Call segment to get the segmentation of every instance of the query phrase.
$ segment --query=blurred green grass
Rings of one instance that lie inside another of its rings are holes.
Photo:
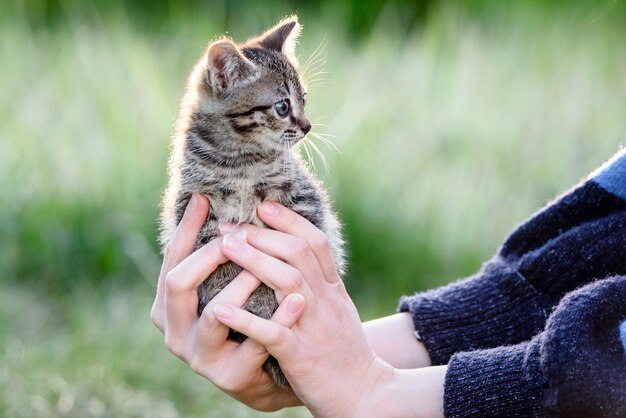
[[[24,14],[0,15],[0,182],[0,347],[0,384],[7,389],[0,396],[0,415],[14,417],[97,416],[258,416],[198,379],[163,348],[162,338],[147,319],[161,258],[155,240],[159,196],[164,186],[169,137],[186,75],[208,41],[225,31],[217,17],[179,14],[167,27],[155,30],[136,25],[129,14],[83,16],[68,8],[62,25],[35,28]],[[357,42],[331,18],[300,16],[305,28],[298,52],[304,59],[324,44],[326,79],[310,89],[308,111],[319,132],[333,135],[340,152],[326,150],[330,171],[318,170],[331,192],[345,227],[351,261],[347,285],[364,319],[392,313],[400,295],[437,286],[474,272],[515,225],[605,160],[623,144],[626,132],[626,48],[623,29],[609,9],[597,7],[557,13],[534,2],[533,7],[501,6],[482,14],[446,3],[407,35],[393,24],[401,19],[401,10],[385,6],[365,36]],[[228,30],[238,40],[258,32],[274,22],[245,16]],[[306,416],[297,409],[276,416]],[[275,18],[294,11],[277,9]]]

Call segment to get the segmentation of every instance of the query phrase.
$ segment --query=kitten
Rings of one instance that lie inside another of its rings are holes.
[[[320,183],[308,171],[296,150],[296,145],[312,128],[304,112],[306,91],[294,52],[296,41],[301,28],[295,15],[280,22],[262,35],[236,46],[229,38],[223,38],[211,44],[195,66],[189,78],[177,121],[169,167],[170,180],[162,202],[161,245],[166,248],[193,192],[204,193],[211,202],[210,214],[198,237],[196,249],[218,236],[218,223],[249,223],[264,227],[255,212],[263,200],[276,201],[290,208],[310,221],[327,235],[339,274],[343,274],[345,264],[342,240],[337,219],[331,210],[328,198]],[[241,272],[241,268],[230,261],[218,267],[198,288],[199,303],[198,310],[199,315],[210,300]],[[263,283],[250,297],[243,308],[263,318],[270,318],[278,305],[273,291]],[[263,367],[278,385],[289,386],[274,357],[270,357]],[[246,337],[231,330],[229,337],[242,342]]]

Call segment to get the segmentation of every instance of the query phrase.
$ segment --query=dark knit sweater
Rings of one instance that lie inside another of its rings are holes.
[[[626,279],[609,277],[626,274],[626,152],[622,151],[586,180],[545,207],[516,229],[507,239],[498,252],[476,275],[439,289],[402,298],[398,310],[411,312],[414,321],[416,334],[425,343],[434,364],[449,364],[445,392],[445,415],[451,417],[515,417],[519,416],[602,417],[626,417],[626,354],[621,337],[626,333],[626,302]],[[570,294],[574,290],[593,282],[597,283]],[[605,385],[613,385],[611,391],[606,390]]]

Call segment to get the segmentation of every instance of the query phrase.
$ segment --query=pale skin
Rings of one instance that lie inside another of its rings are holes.
[[[209,212],[209,203],[205,196],[194,195],[166,252],[151,313],[152,320],[164,334],[166,347],[199,374],[236,399],[257,410],[272,411],[291,406],[304,405],[317,417],[443,417],[443,390],[446,366],[431,367],[427,349],[414,337],[412,321],[408,313],[397,314],[362,324],[357,311],[337,273],[325,235],[308,221],[283,206],[269,202],[264,203],[258,211],[259,218],[275,230],[259,228],[251,225],[221,225],[221,236],[194,252],[195,238]],[[196,314],[197,300],[196,288],[217,266],[231,259],[245,270],[209,303],[199,319]],[[271,320],[261,319],[240,308],[261,281],[274,289],[280,305]],[[292,387],[285,390],[275,385],[261,366],[270,354],[277,358]],[[229,327],[250,337],[241,344],[227,340]]]

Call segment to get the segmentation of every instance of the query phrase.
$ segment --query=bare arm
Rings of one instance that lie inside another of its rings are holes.
[[[416,338],[414,331],[413,321],[409,312],[404,312],[376,319],[363,323],[363,328],[367,339],[375,354],[392,366],[399,369],[409,369],[426,367],[431,365],[430,357],[424,344]]]
[[[447,366],[437,366],[406,370],[395,369],[392,378],[374,387],[368,398],[363,400],[354,416],[376,416],[394,418],[416,417],[423,418],[444,418],[443,409],[444,387]]]

